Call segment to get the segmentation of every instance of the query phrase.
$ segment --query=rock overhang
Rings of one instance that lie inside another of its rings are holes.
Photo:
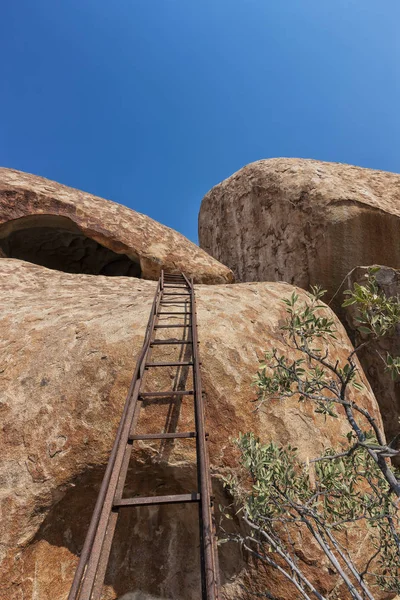
[[[94,239],[84,234],[76,224],[69,217],[47,214],[36,214],[9,221],[0,226],[0,252],[5,257],[18,259],[52,269],[69,273],[82,274],[141,277],[142,273],[139,258],[132,255],[118,253],[99,243]]]
[[[161,269],[173,272],[184,271],[197,282],[210,284],[234,282],[233,273],[182,235],[144,215],[121,205],[34,175],[0,167],[0,256],[20,259],[58,270],[74,273],[132,276],[153,280],[158,279]]]

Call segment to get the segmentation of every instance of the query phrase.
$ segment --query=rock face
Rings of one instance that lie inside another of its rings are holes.
[[[339,164],[307,160],[282,158],[259,161],[248,165],[212,189],[203,199],[199,217],[199,238],[201,247],[233,270],[238,281],[285,281],[307,289],[312,284],[319,284],[328,290],[328,300],[333,295],[349,271],[356,266],[377,263],[400,269],[400,245],[398,241],[400,226],[400,175]],[[338,309],[339,304],[334,301],[333,306]]]
[[[144,215],[118,204],[40,177],[0,167],[0,255],[32,262],[46,267],[73,273],[132,276],[148,279],[157,279],[162,268],[174,273],[183,270],[203,283],[221,283],[233,281],[232,273],[179,233],[158,223]]]
[[[400,326],[397,326],[396,330],[391,334],[369,344],[361,348],[358,355],[364,371],[367,376],[379,405],[388,443],[399,434],[400,428],[400,381],[393,381],[390,373],[386,371],[381,357],[386,358],[387,354],[395,357],[400,355]],[[386,296],[400,296],[400,271],[382,266],[375,276],[378,284]],[[366,340],[366,336],[357,330],[356,313],[353,306],[346,308],[346,322],[353,333],[355,346]],[[364,284],[368,267],[360,267],[349,273],[346,289],[352,288],[355,283]]]
[[[1,551],[0,600],[66,600],[74,572],[137,357],[141,347],[156,284],[135,278],[115,278],[68,274],[12,259],[0,260],[0,371],[2,380],[0,457]],[[343,419],[326,420],[295,399],[267,405],[264,412],[254,412],[252,380],[264,352],[272,346],[282,348],[280,325],[285,314],[280,298],[290,296],[294,287],[284,283],[247,283],[236,285],[200,286],[196,288],[203,381],[206,396],[210,457],[216,506],[225,499],[220,477],[235,469],[237,458],[230,438],[252,429],[264,439],[297,446],[304,458],[317,456],[326,446],[339,445],[347,429]],[[146,507],[124,513],[116,533],[103,599],[111,600],[135,589],[173,600],[199,600],[197,525],[192,505],[181,507]],[[193,446],[189,439],[175,442],[139,442],[130,468],[130,485],[132,493],[149,494],[182,493],[196,489]],[[219,549],[223,600],[246,598],[241,583],[260,591],[260,580],[251,573],[238,547],[226,543]],[[190,400],[175,404],[144,406],[139,429],[146,432],[190,430],[193,416]],[[314,560],[312,547],[302,547],[299,556],[307,574],[320,582],[321,590],[332,590],[336,582],[324,563]],[[338,338],[330,354],[343,361],[352,347],[343,328],[338,322]],[[291,588],[275,574],[269,575],[276,596],[284,600],[294,598]],[[169,389],[172,374],[165,368],[152,384],[157,390]],[[365,381],[364,406],[380,419],[372,392]],[[177,358],[177,348],[166,347],[156,358]],[[360,552],[367,537],[363,532]]]

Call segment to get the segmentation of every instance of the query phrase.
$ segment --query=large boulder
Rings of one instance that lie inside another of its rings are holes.
[[[134,278],[115,278],[68,274],[12,259],[1,259],[0,264],[0,328],[1,415],[3,432],[0,441],[1,570],[0,600],[66,599],[137,357],[141,347],[156,283]],[[341,444],[348,427],[343,418],[326,420],[296,398],[283,403],[268,403],[264,411],[254,412],[252,380],[265,351],[271,347],[284,348],[280,328],[286,312],[280,298],[289,296],[294,288],[286,283],[247,283],[238,285],[196,286],[203,383],[206,401],[211,465],[216,506],[225,501],[220,477],[235,469],[237,458],[231,441],[238,433],[252,430],[265,439],[297,446],[303,458],[318,456],[325,447]],[[135,588],[177,600],[199,600],[197,523],[192,507],[164,507],[125,511],[117,531],[103,598],[110,600]],[[146,495],[188,492],[196,488],[194,449],[190,439],[173,443],[138,443],[131,466],[129,485],[132,492]],[[219,548],[223,600],[246,598],[242,583],[262,591],[259,575],[251,573],[238,547],[227,543]],[[189,399],[179,404],[149,404],[142,410],[141,431],[191,430],[193,413]],[[299,549],[299,559],[307,574],[319,583],[321,590],[332,590],[337,582],[325,563],[317,559],[311,545]],[[343,361],[352,347],[343,328],[337,320],[338,333],[329,355]],[[288,600],[294,596],[286,582],[270,574],[275,597]],[[366,380],[362,404],[380,420],[376,402]],[[151,384],[156,390],[170,389],[172,372],[165,369]],[[177,359],[177,348],[164,349],[157,357]],[[364,531],[359,542],[361,556],[365,535]]]
[[[398,379],[393,379],[390,373],[385,367],[384,361],[389,353],[393,357],[400,357],[400,326],[399,324],[391,334],[376,340],[370,339],[369,343],[360,347],[358,354],[361,364],[373,390],[379,406],[388,442],[392,441],[400,433],[400,383]],[[379,287],[387,297],[400,297],[400,271],[383,266],[382,265],[375,275]],[[358,313],[354,305],[346,308],[346,323],[356,346],[363,344],[367,341],[367,336],[358,330],[356,318]],[[346,289],[352,289],[355,282],[361,285],[365,284],[368,267],[358,267],[348,274]],[[397,442],[396,447],[400,449],[400,442]],[[396,463],[400,465],[400,461],[398,458]]]
[[[259,161],[246,166],[212,189],[203,199],[199,216],[199,238],[201,247],[233,270],[238,281],[285,281],[306,289],[312,284],[319,284],[328,290],[328,300],[332,297],[349,271],[355,266],[375,263],[400,268],[400,175],[342,164],[299,159],[279,158]],[[336,310],[341,306],[335,297],[332,305]]]
[[[172,272],[184,270],[190,276],[194,276],[199,283],[221,283],[234,281],[231,272],[182,235],[144,215],[118,204],[40,177],[13,170],[0,168],[0,255],[32,262],[47,267],[73,273],[120,275],[157,279],[162,268]]]

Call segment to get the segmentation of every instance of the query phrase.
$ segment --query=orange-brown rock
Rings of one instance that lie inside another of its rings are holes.
[[[328,301],[335,292],[349,271],[356,266],[377,263],[400,269],[400,245],[398,241],[400,225],[400,175],[342,164],[299,159],[279,158],[255,162],[246,166],[212,189],[203,199],[199,217],[199,238],[201,247],[233,270],[238,281],[285,281],[306,289],[318,283],[328,290]],[[334,301],[333,306],[338,309],[339,304]]]
[[[372,340],[366,345],[361,348],[358,354],[361,364],[373,390],[379,406],[388,442],[392,441],[400,433],[400,384],[398,380],[394,380],[384,363],[389,353],[392,357],[400,357],[400,324],[394,331],[387,335],[376,340]],[[387,297],[400,297],[400,271],[382,265],[375,275],[379,287]],[[353,305],[346,309],[346,321],[354,338],[354,342],[357,346],[367,341],[366,335],[358,331],[356,319],[357,311]],[[365,277],[368,267],[358,267],[348,275],[346,289],[352,289],[355,282],[361,285],[365,284]],[[400,440],[395,447],[400,449]],[[400,458],[396,462],[400,464]]]
[[[40,177],[0,167],[0,255],[32,262],[47,267],[73,273],[134,276],[149,279],[157,279],[162,268],[172,272],[184,270],[190,276],[194,276],[199,283],[218,283],[231,282],[233,277],[231,272],[182,235],[144,215],[118,204]]]
[[[1,553],[0,600],[66,600],[68,592],[137,357],[141,347],[156,283],[138,279],[68,274],[13,259],[1,259],[0,264],[0,326],[1,420],[0,459]],[[220,476],[235,469],[237,459],[231,440],[241,432],[253,430],[264,439],[297,446],[303,458],[319,455],[324,447],[340,444],[347,429],[344,419],[326,419],[295,399],[282,403],[267,403],[264,411],[254,412],[252,380],[264,352],[272,346],[283,349],[280,327],[285,313],[281,298],[290,296],[294,287],[284,283],[247,283],[235,285],[196,286],[203,381],[205,391],[211,465],[216,505],[225,500]],[[136,588],[173,600],[199,600],[197,523],[193,505],[181,507],[147,507],[123,513],[114,544],[103,598],[110,600]],[[138,443],[129,475],[129,493],[150,494],[180,493],[197,489],[192,441],[182,440],[175,443]],[[223,600],[245,599],[242,583],[262,592],[262,579],[249,571],[237,545],[225,544],[219,548]],[[192,429],[193,410],[189,399],[179,403],[144,406],[139,430],[150,432]],[[299,549],[299,561],[322,590],[331,590],[337,582],[310,544]],[[331,347],[331,356],[343,361],[352,347],[339,321],[337,339]],[[288,600],[294,598],[293,590],[273,572],[268,577],[277,598]],[[170,389],[172,372],[165,370],[152,381],[152,389]],[[362,403],[379,419],[373,395],[367,383]],[[157,357],[176,359],[179,348],[164,349]],[[365,531],[359,544],[363,553]]]

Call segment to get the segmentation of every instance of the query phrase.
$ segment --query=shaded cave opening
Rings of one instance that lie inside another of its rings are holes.
[[[36,264],[51,269],[73,274],[83,274],[113,276],[120,276],[141,278],[142,273],[139,261],[132,259],[129,255],[116,253],[84,234],[72,220],[66,217],[47,215],[34,215],[10,221],[0,227],[0,256],[17,259]]]

